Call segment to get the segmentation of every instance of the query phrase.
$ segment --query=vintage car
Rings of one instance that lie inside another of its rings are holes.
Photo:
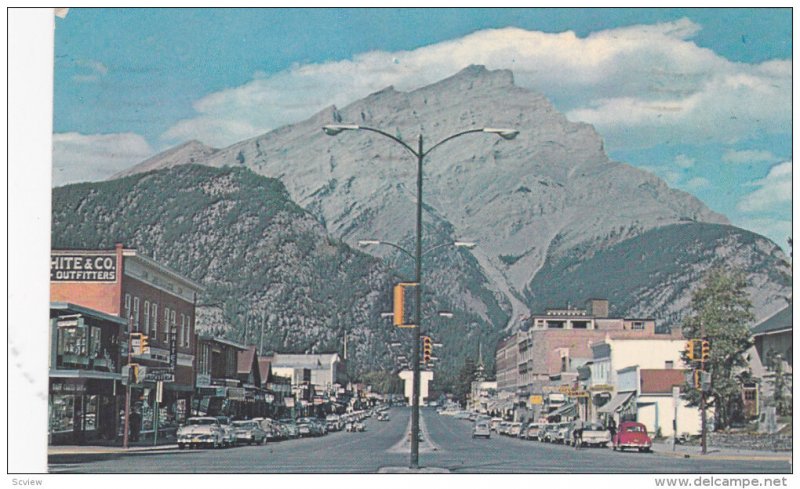
[[[506,435],[508,434],[508,430],[511,424],[511,422],[507,421],[502,421],[497,427],[497,433],[502,435]]]
[[[520,422],[511,422],[507,430],[507,435],[513,437],[518,437],[521,431],[522,427],[522,423]]]
[[[538,440],[540,431],[542,426],[540,423],[531,422],[533,423],[529,423],[525,429],[525,438],[529,440]]]
[[[494,417],[496,418],[491,418],[490,423],[490,429],[493,431],[498,431],[498,426],[503,422],[502,418]]]
[[[262,444],[266,442],[266,433],[257,422],[250,420],[239,420],[232,423],[237,442],[251,444]]]
[[[217,448],[225,445],[224,438],[225,434],[224,429],[217,418],[211,417],[190,417],[185,425],[180,426],[177,432],[178,449],[183,449],[187,447],[194,448],[194,447],[205,446],[211,448]]]
[[[652,448],[652,439],[648,436],[646,428],[642,423],[627,421],[620,424],[617,432],[612,439],[612,443],[613,449],[622,451],[627,448],[637,449],[641,452],[649,452]]]
[[[232,426],[230,417],[226,416],[216,416],[216,418],[219,422],[223,430],[223,446],[226,447],[234,446],[237,444],[237,440],[234,428]]]
[[[285,419],[280,419],[277,423],[281,428],[282,433],[285,438],[292,439],[299,438],[300,434],[296,423],[293,419],[289,418],[283,418]]]
[[[328,431],[333,432],[340,431],[343,427],[343,423],[340,416],[335,414],[331,414],[326,416],[325,423]]]
[[[483,437],[489,439],[491,434],[489,423],[485,421],[479,421],[474,424],[472,432],[472,438]]]
[[[580,442],[581,446],[600,447],[606,447],[611,441],[611,435],[609,430],[599,423],[584,423],[582,427]],[[571,444],[575,445],[578,441],[573,439]]]

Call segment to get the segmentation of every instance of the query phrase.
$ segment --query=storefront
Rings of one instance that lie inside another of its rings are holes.
[[[126,322],[120,318],[69,303],[51,303],[50,309],[51,323],[51,346],[48,405],[49,409],[49,443],[54,444],[80,444],[100,440],[113,440],[118,428],[116,413],[119,406],[117,393],[122,392],[119,356],[119,336]]]

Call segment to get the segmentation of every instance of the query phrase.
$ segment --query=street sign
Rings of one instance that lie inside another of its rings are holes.
[[[145,373],[144,377],[144,381],[149,382],[174,382],[175,380],[174,370],[170,368],[156,367],[148,367]]]

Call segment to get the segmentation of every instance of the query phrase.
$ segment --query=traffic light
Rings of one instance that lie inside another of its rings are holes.
[[[403,283],[399,283],[394,286],[393,293],[393,324],[398,327],[414,327],[415,325],[406,323],[404,314],[405,310],[405,288],[417,286],[417,283],[409,282],[405,282]]]
[[[130,383],[138,384],[139,382],[139,365],[137,364],[130,364]]]
[[[696,340],[691,339],[687,342],[686,346],[686,350],[687,358],[690,360],[694,360],[694,341]]]
[[[149,337],[145,335],[142,334],[140,340],[139,354],[149,354],[150,349],[149,346]]]
[[[703,362],[707,362],[710,358],[710,342],[707,340],[702,340],[701,345],[701,361]]]
[[[702,371],[698,369],[694,371],[694,387],[697,389],[701,389],[702,383]]]
[[[690,339],[687,343],[687,356],[689,360],[696,361],[700,361],[702,358],[702,340],[696,339]]]
[[[426,364],[431,360],[432,348],[432,339],[428,336],[423,336],[423,360]]]
[[[393,317],[393,324],[396,326],[400,326],[404,324],[404,288],[403,284],[398,284],[394,286]]]

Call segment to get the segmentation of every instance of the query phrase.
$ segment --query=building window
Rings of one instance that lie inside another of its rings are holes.
[[[645,329],[644,326],[644,322],[642,321],[635,321],[634,323],[633,321],[632,329],[635,330],[641,330]]]
[[[184,345],[185,329],[186,318],[184,314],[182,312],[180,315],[181,321],[180,328],[178,345],[182,346]]]
[[[143,309],[144,317],[144,334],[149,336],[150,326],[150,305],[149,301],[145,300],[144,303],[144,311]]]
[[[164,342],[168,342],[169,338],[170,322],[170,310],[167,306],[164,309],[164,319],[165,317],[164,327],[163,340]]]
[[[589,323],[588,321],[573,321],[572,324],[572,328],[575,329],[588,329]]]
[[[665,361],[665,369],[673,369],[674,367],[674,361]]]
[[[171,337],[169,335],[174,331],[176,332],[177,328],[176,323],[176,312],[175,310],[171,310],[171,325],[170,329],[167,333],[166,341],[171,341]]]
[[[84,356],[87,355],[88,346],[85,327],[76,327],[59,327],[58,347],[57,351],[59,355],[63,355],[67,354]]]
[[[191,347],[191,343],[192,331],[191,323],[192,319],[191,316],[187,316],[186,335],[186,347]]]
[[[158,323],[158,305],[154,302],[151,306],[152,328],[152,333],[151,337],[157,339]]]
[[[563,329],[564,327],[564,321],[547,321],[547,328],[550,329]]]
[[[744,393],[744,399],[747,401],[755,401],[756,399],[756,390],[754,389],[746,389]]]
[[[134,330],[138,332],[139,330],[139,298],[134,296],[133,301],[133,306],[134,326]]]

